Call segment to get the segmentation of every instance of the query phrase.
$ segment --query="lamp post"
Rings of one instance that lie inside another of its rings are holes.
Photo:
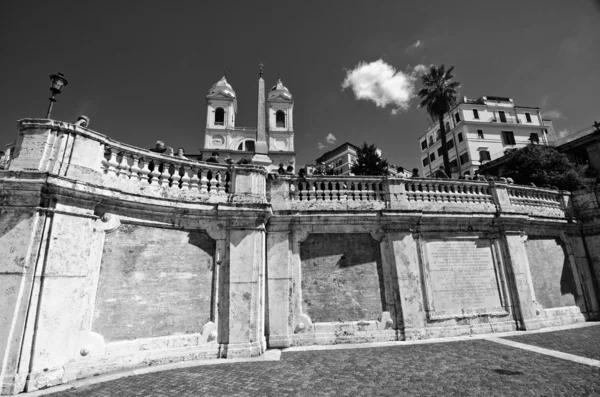
[[[52,95],[49,99],[50,101],[49,106],[47,112],[46,118],[49,119],[52,111],[53,104],[56,100],[55,96],[61,93],[63,88],[69,83],[64,77],[63,73],[59,73],[50,75],[50,82],[51,80],[50,89]]]

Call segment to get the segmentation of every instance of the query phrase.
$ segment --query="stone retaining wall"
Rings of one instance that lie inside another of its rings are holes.
[[[2,394],[32,391],[100,373],[172,361],[261,355],[268,347],[416,339],[535,328],[599,319],[600,231],[598,210],[586,195],[498,183],[448,180],[365,177],[268,177],[263,168],[193,162],[132,147],[82,127],[54,120],[22,119],[15,152],[8,170],[0,171],[0,381]]]

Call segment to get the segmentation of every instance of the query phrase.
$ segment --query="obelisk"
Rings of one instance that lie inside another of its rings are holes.
[[[272,162],[268,155],[268,148],[266,130],[266,121],[265,84],[263,78],[263,64],[260,64],[258,94],[257,130],[256,134],[255,153],[252,159],[252,164],[268,167]]]

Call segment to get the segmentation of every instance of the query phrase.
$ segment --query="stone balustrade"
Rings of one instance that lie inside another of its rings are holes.
[[[380,210],[384,209],[405,210],[472,212],[516,212],[530,215],[566,218],[568,211],[570,193],[560,191],[494,182],[442,179],[417,178],[413,179],[382,177],[332,176],[313,176],[305,178],[286,176],[278,176],[270,182],[270,191],[271,203],[274,210],[342,210],[347,209]]]
[[[385,201],[385,195],[382,178],[377,177],[364,177],[324,176],[322,177],[309,177],[305,179],[294,179],[290,180],[290,199],[296,201],[363,201],[367,202],[372,201]]]
[[[115,142],[107,142],[104,146],[104,158],[101,163],[103,172],[109,175],[133,182],[139,182],[178,189],[195,191],[200,194],[207,195],[222,195],[232,192],[232,175],[233,167],[218,164],[192,161],[139,149]]]
[[[172,199],[188,202],[208,202],[212,203],[241,201],[246,202],[263,203],[266,199],[266,171],[261,167],[250,165],[232,165],[198,162],[158,153],[119,142],[89,129],[69,123],[43,119],[24,119],[19,122],[20,133],[13,161],[8,171],[37,171],[46,172],[52,176],[62,177],[90,185],[106,188],[128,194],[145,196],[153,198]]]
[[[405,186],[406,198],[408,202],[435,202],[458,203],[493,203],[493,197],[491,193],[489,184],[484,182],[444,179],[413,179],[405,181]]]

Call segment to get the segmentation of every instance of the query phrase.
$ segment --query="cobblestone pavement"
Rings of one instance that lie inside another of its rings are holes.
[[[483,340],[340,350],[327,350],[300,352],[283,352],[280,361],[249,362],[185,368],[134,376],[51,394],[52,397],[157,396],[382,396],[416,395],[421,396],[530,396],[567,396],[600,395],[600,369]]]
[[[600,326],[592,326],[570,330],[532,334],[503,338],[518,342],[545,348],[593,359],[600,360]]]

